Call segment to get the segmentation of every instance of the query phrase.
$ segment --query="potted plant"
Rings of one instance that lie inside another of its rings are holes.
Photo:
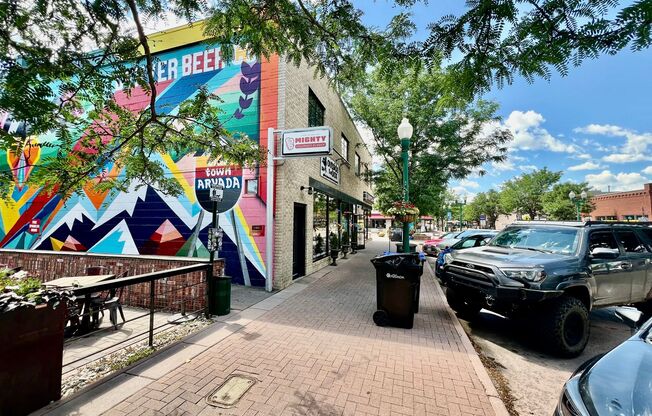
[[[330,234],[330,255],[332,260],[332,264],[330,265],[336,266],[336,259],[338,258],[339,254],[339,242],[338,235],[332,232]]]
[[[344,231],[342,234],[342,248],[343,258],[347,259],[347,254],[349,250],[350,246],[350,240],[349,236],[348,231]]]
[[[401,201],[397,201],[393,203],[392,207],[387,210],[388,214],[393,216],[398,221],[404,223],[411,223],[416,221],[418,217],[419,213],[419,209],[413,204],[409,202]]]
[[[319,233],[315,238],[315,242],[314,255],[320,255],[324,249],[324,239]]]
[[[3,361],[4,370],[0,372],[0,385],[5,386],[0,391],[0,414],[27,414],[40,408],[61,397],[61,390],[63,346],[67,304],[74,299],[71,293],[41,289],[40,281],[28,278],[17,280],[5,277],[0,279],[0,329],[0,356],[11,358]]]

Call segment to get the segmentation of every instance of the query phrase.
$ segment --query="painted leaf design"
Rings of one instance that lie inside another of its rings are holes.
[[[251,66],[251,75],[254,76],[259,76],[261,71],[261,65],[258,61]]]
[[[241,65],[241,71],[244,76],[248,78],[250,78],[252,74],[252,67],[245,61],[243,61]]]
[[[243,118],[244,116],[244,115],[239,108],[234,112],[233,116],[238,120]]]
[[[253,100],[253,98],[240,97],[239,100],[240,107],[243,109],[245,109],[249,108]]]
[[[257,89],[258,88],[258,84],[257,80],[249,81],[244,77],[240,79],[240,88],[242,92],[246,95],[250,95],[254,93]]]

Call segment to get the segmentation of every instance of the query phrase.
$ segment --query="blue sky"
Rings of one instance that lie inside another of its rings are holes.
[[[508,160],[504,163],[485,167],[490,172],[481,178],[473,174],[465,180],[450,182],[450,188],[471,197],[477,192],[497,187],[506,180],[536,168],[547,167],[552,170],[563,171],[563,181],[584,182],[600,190],[625,190],[641,188],[643,183],[652,182],[652,48],[642,52],[624,51],[614,56],[603,56],[596,60],[585,61],[581,67],[572,68],[566,78],[555,74],[550,81],[538,80],[531,84],[521,78],[502,89],[494,89],[483,98],[499,102],[503,126],[509,127],[515,137],[510,147]],[[441,0],[428,5],[418,4],[413,15],[414,20],[418,27],[416,38],[422,38],[427,34],[426,25],[446,13],[459,14],[463,6],[463,1]],[[366,24],[382,27],[400,10],[383,1],[359,0],[354,2],[365,14],[363,19]]]

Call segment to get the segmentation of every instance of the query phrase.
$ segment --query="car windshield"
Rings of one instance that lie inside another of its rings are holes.
[[[462,232],[454,236],[454,237],[450,236],[447,238],[451,238],[462,239],[476,234],[479,232],[476,230],[466,230]]]
[[[567,227],[533,227],[529,228],[513,227],[505,230],[500,233],[490,242],[489,246],[503,247],[508,248],[518,248],[558,254],[571,254],[575,252],[579,241],[579,234],[578,229]]]

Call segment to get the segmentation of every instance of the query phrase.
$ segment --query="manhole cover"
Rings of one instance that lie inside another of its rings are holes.
[[[224,408],[229,408],[235,406],[245,393],[256,383],[256,379],[250,376],[239,374],[230,375],[225,382],[215,390],[209,394],[206,398],[208,404]]]

